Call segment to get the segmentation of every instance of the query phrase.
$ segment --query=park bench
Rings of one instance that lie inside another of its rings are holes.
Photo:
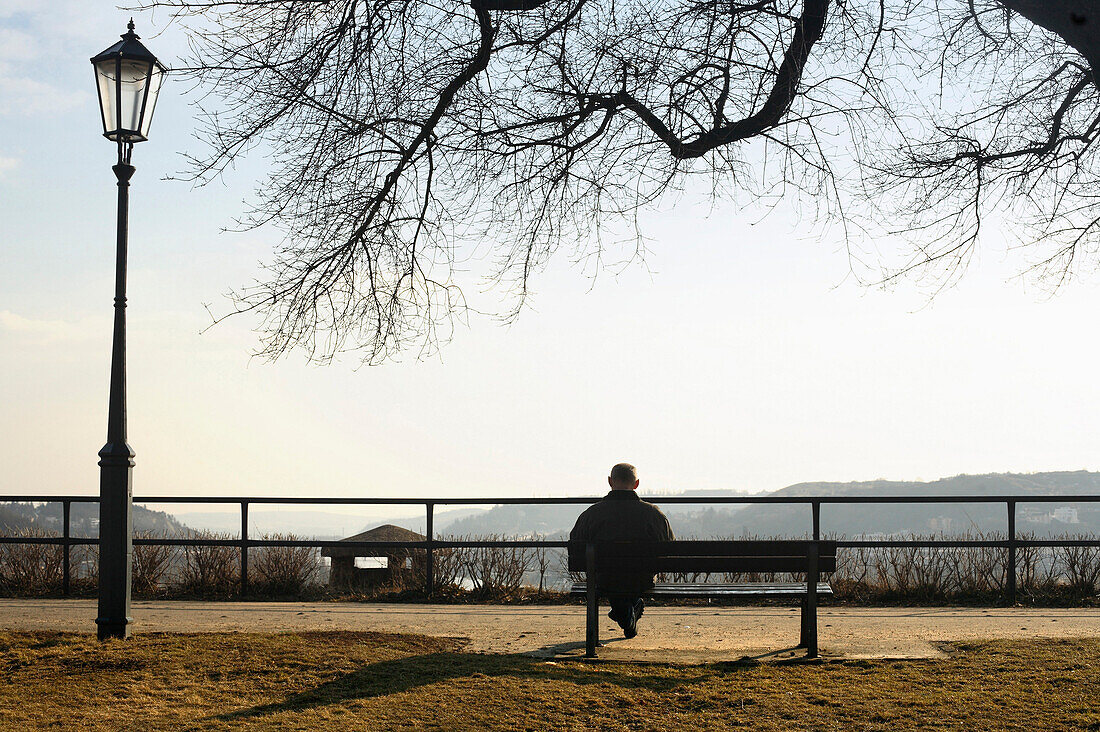
[[[806,647],[809,658],[818,656],[817,619],[818,596],[833,594],[830,584],[820,581],[820,573],[836,570],[836,541],[782,540],[712,541],[704,541],[572,543],[569,548],[569,572],[585,572],[586,581],[572,585],[571,594],[587,596],[586,631],[586,657],[594,658],[599,644],[598,623],[598,598],[604,594],[599,578],[627,573],[763,573],[782,572],[805,573],[806,582],[711,584],[689,583],[658,583],[644,595],[654,597],[714,599],[725,598],[801,598],[801,630],[799,647]]]

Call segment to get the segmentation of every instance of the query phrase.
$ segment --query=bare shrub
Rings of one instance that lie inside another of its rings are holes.
[[[838,571],[832,575],[832,583],[838,596],[861,601],[880,599],[925,601],[1001,597],[1006,590],[1008,551],[1006,547],[863,547],[838,549]],[[1056,596],[1067,584],[1076,592],[1089,592],[1090,564],[1087,553],[1071,552],[1068,560],[1064,548],[1017,546],[1015,567],[1018,592],[1035,598]],[[952,537],[963,541],[1004,541],[1004,534],[996,532],[969,531],[964,535]],[[905,540],[932,540],[949,538],[943,535],[906,535]],[[1092,587],[1100,585],[1100,567],[1092,567]],[[1022,534],[1017,537],[1025,541],[1033,539],[1034,534]],[[1099,552],[1095,561],[1100,562]]]
[[[464,557],[462,548],[441,548],[433,551],[433,581],[436,588],[452,588],[460,586],[464,575]],[[443,537],[441,541],[450,541],[457,540],[453,537]]]
[[[94,594],[98,591],[99,573],[99,544],[89,544],[72,546],[70,559],[71,571],[71,592],[79,594]]]
[[[40,595],[52,593],[60,590],[63,574],[64,552],[62,545],[44,544],[1,544],[0,549],[0,587],[5,593],[25,595]],[[48,538],[57,537],[56,533],[35,528],[20,530],[14,534],[19,538]]]
[[[184,546],[184,561],[181,569],[180,588],[185,593],[202,595],[215,594],[229,594],[239,587],[240,552],[238,547],[226,545]],[[194,533],[192,538],[206,540],[225,540],[233,538],[227,534],[205,531]]]
[[[537,573],[539,578],[537,590],[540,595],[544,593],[546,577],[550,568],[554,563],[556,551],[553,547],[539,546],[530,550],[531,565]],[[532,538],[539,541],[547,539],[544,534],[535,534]]]
[[[137,594],[154,594],[164,589],[167,575],[177,561],[179,550],[176,546],[161,544],[143,544],[133,543],[131,590]],[[135,537],[141,539],[158,538],[153,532],[139,532]]]
[[[955,547],[885,546],[838,550],[838,571],[834,576],[834,586],[852,594],[848,597],[861,600],[880,599],[942,600],[959,596],[973,596],[1003,591],[1007,551],[1000,547]],[[947,536],[909,534],[901,538],[908,541],[925,541],[944,540]],[[965,540],[994,540],[1000,537],[979,534],[960,537]],[[850,552],[858,551],[858,559],[842,559]]]
[[[975,547],[967,550],[969,561],[969,575],[968,579],[975,592],[990,591],[1000,594],[1006,590],[1008,574],[1008,549],[1001,547]],[[998,534],[978,532],[974,535],[969,532],[962,539],[967,540],[995,540],[1005,538]]]
[[[871,568],[870,549],[866,547],[852,547],[850,548],[838,548],[836,570],[831,574],[830,581],[835,593],[840,596],[857,600],[867,600],[875,589],[871,585],[870,566]],[[844,539],[842,537],[831,537],[837,539]]]
[[[423,591],[425,578],[427,550],[408,548],[391,550],[388,555],[390,570],[390,581],[396,589],[406,592],[413,591]]]
[[[315,584],[320,564],[319,551],[314,547],[281,546],[255,548],[250,554],[250,565],[255,571],[258,589],[274,594],[287,595],[302,594]],[[271,541],[297,541],[301,538],[293,534],[265,534],[261,539]]]
[[[562,551],[557,556],[559,574],[566,579],[571,585],[585,582],[585,573],[581,571],[572,571],[569,567],[569,556],[568,551]]]
[[[1069,589],[1076,594],[1090,596],[1096,594],[1100,580],[1100,547],[1090,546],[1059,546],[1060,563]]]
[[[531,566],[532,558],[530,549],[522,547],[469,547],[462,550],[464,574],[471,581],[473,592],[484,597],[505,598],[513,596],[522,586],[524,575]],[[498,535],[470,537],[470,541],[504,541],[505,537]]]
[[[912,563],[915,556],[903,547],[881,547],[873,554],[873,558],[876,583],[886,592],[894,594],[903,594],[912,584]]]
[[[964,547],[948,547],[940,550],[944,556],[946,576],[944,580],[944,592],[950,593],[975,594],[987,591],[989,583],[981,573],[975,571],[975,551]]]
[[[1048,596],[1057,592],[1059,576],[1057,554],[1054,547],[1020,546],[1017,550],[1017,560],[1016,567],[1018,592],[1033,596]],[[1034,540],[1035,534],[1023,534],[1019,538],[1026,540]]]

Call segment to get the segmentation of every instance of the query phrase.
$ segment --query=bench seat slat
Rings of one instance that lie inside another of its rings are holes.
[[[704,556],[620,557],[611,558],[597,556],[597,570],[614,573],[638,571],[643,573],[674,572],[805,572],[807,567],[806,556],[741,557],[735,556]],[[824,557],[819,560],[819,572],[831,572],[836,570],[836,557]],[[583,561],[570,562],[570,571],[584,571],[585,567]]]
[[[659,583],[652,589],[644,593],[646,596],[691,597],[711,596],[718,597],[730,596],[745,597],[758,596],[762,597],[773,596],[802,596],[807,594],[807,585],[803,583],[751,583],[729,584],[673,584]],[[817,586],[817,595],[832,595],[833,591],[828,582],[819,582]],[[586,583],[574,583],[569,594],[584,595],[588,589]]]
[[[806,572],[807,562],[805,556],[741,557],[734,556],[724,557],[699,556],[689,557],[670,556],[648,561],[660,572]],[[819,558],[819,571],[826,572],[835,571],[836,561],[834,557]],[[630,560],[612,560],[607,563],[621,569],[626,567]],[[645,560],[640,560],[639,566],[645,566]]]
[[[596,547],[598,568],[602,571],[621,572],[672,572],[689,571],[712,572],[801,572],[806,570],[807,553],[812,542],[799,540],[761,541],[689,541],[666,542],[620,542],[598,543]],[[819,550],[819,572],[830,572],[836,569],[836,541],[817,542]],[[579,543],[569,546],[568,563],[569,571],[584,571],[586,567],[584,545]]]
[[[649,556],[662,555],[670,552],[679,556],[805,556],[810,540],[678,540],[671,542],[602,542],[598,544],[598,552],[605,556]],[[836,555],[837,545],[836,540],[822,540],[818,542],[820,556]],[[583,543],[579,542],[576,545],[578,552],[583,554]]]

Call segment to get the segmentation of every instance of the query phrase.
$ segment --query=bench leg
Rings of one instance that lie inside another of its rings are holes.
[[[599,631],[598,600],[594,590],[590,584],[587,592],[586,613],[586,651],[585,656],[588,658],[596,658],[596,649],[599,644]]]
[[[585,657],[590,658],[596,658],[596,649],[599,644],[599,611],[597,589],[597,576],[595,558],[595,547],[589,543],[586,548],[586,650]]]
[[[807,657],[818,657],[818,633],[816,592],[811,593],[814,595],[812,602],[810,598],[811,591],[808,591],[801,601],[800,638],[798,647],[807,649]]]
[[[803,621],[805,646],[807,650],[807,657],[812,658],[818,657],[817,587],[819,580],[818,545],[814,543],[809,546],[808,557],[807,591]]]
[[[808,598],[803,596],[800,603],[801,607],[800,620],[800,637],[798,647],[804,648],[808,646],[810,632],[808,616]]]

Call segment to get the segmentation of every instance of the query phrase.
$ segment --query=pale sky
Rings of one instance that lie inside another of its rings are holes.
[[[1100,280],[1077,280],[1054,297],[1011,278],[1026,263],[991,235],[960,285],[927,302],[926,295],[907,283],[884,293],[850,281],[846,254],[835,231],[821,234],[782,208],[757,225],[761,212],[726,206],[714,211],[692,196],[645,217],[652,250],[648,265],[592,280],[563,258],[535,280],[533,306],[510,328],[475,319],[435,358],[360,369],[353,359],[318,368],[296,352],[273,364],[248,359],[258,339],[244,318],[199,333],[210,322],[204,304],[224,313],[226,289],[247,284],[278,241],[276,232],[223,233],[264,170],[262,160],[251,160],[217,184],[199,189],[163,177],[184,167],[180,152],[197,149],[186,85],[176,81],[162,90],[149,142],[136,145],[131,203],[129,306],[129,433],[136,455],[135,495],[525,496],[598,493],[613,462],[633,461],[650,490],[722,489],[757,492],[809,480],[922,479],[981,472],[1098,469]],[[95,493],[98,489],[97,452],[105,440],[115,224],[114,146],[102,138],[89,57],[115,42],[129,16],[109,2],[0,0],[0,463],[0,493]],[[185,46],[178,30],[156,33],[158,17],[136,16],[137,28],[149,48],[171,67]]]

